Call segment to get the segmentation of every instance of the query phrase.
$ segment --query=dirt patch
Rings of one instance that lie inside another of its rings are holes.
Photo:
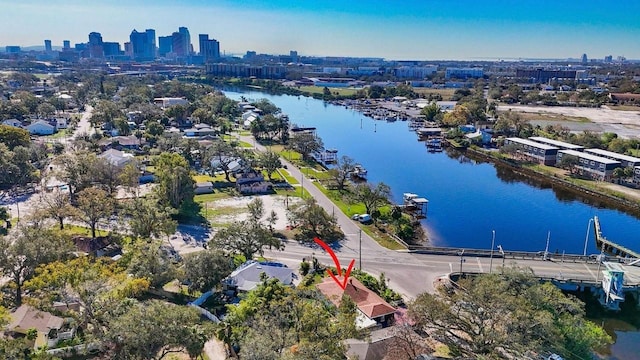
[[[273,226],[275,230],[285,230],[288,224],[287,217],[287,206],[292,206],[302,200],[298,198],[276,195],[259,195],[253,196],[227,198],[206,203],[213,213],[219,210],[223,213],[218,216],[210,216],[209,219],[212,224],[221,225],[230,223],[234,221],[245,221],[248,217],[247,205],[252,201],[258,198],[262,200],[264,207],[264,215],[261,221],[266,224],[266,220],[269,216],[272,210],[276,213],[278,219]]]

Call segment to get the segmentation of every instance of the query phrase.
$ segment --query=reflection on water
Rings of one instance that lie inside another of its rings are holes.
[[[608,238],[633,249],[640,250],[640,220],[615,209],[605,208],[602,202],[587,196],[582,196],[546,181],[523,176],[505,166],[489,163],[485,160],[450,149],[437,153],[428,153],[424,143],[417,141],[417,136],[407,128],[406,122],[393,122],[375,121],[344,107],[329,105],[318,100],[291,96],[276,96],[258,92],[241,92],[225,91],[228,97],[238,100],[242,96],[252,99],[266,98],[274,103],[298,125],[315,127],[327,148],[337,148],[340,156],[347,155],[363,165],[369,172],[369,182],[384,182],[392,188],[394,202],[402,202],[402,192],[413,192],[430,200],[427,217],[423,222],[433,244],[466,248],[487,248],[491,247],[492,231],[496,234],[495,242],[507,250],[544,251],[547,234],[551,233],[550,250],[571,253],[582,253],[589,219],[595,215],[600,218],[603,232]],[[607,350],[616,359],[637,359],[640,352],[640,334],[635,330],[612,330],[619,342]],[[590,255],[598,251],[591,236],[587,250]],[[605,325],[614,324],[605,319]],[[634,356],[628,356],[629,350]]]

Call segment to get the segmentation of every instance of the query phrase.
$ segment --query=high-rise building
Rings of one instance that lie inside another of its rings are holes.
[[[611,63],[613,60],[613,56],[611,55],[606,56],[604,58],[604,62],[609,63]]]
[[[588,58],[586,53],[582,55],[581,60],[582,63],[585,64],[588,62]]]
[[[155,57],[156,48],[155,35],[155,30],[151,29],[148,29],[143,32],[139,32],[134,29],[130,35],[130,42],[132,46],[132,56],[137,60],[153,60]]]
[[[291,62],[296,63],[298,62],[298,52],[293,50],[290,51]]]
[[[69,50],[71,48],[70,45],[70,41],[68,40],[63,40],[63,50]]]
[[[205,62],[213,60],[216,60],[220,58],[220,51],[219,42],[214,39],[209,39],[208,34],[199,34],[199,54],[203,57]]]
[[[91,32],[89,35],[89,44],[88,42],[89,50],[89,56],[92,58],[104,58],[103,40],[101,34],[97,32]]]
[[[164,56],[169,53],[173,52],[173,37],[171,36],[160,36],[158,39],[158,55],[160,56]]]
[[[181,57],[190,55],[192,50],[189,31],[186,27],[179,27],[178,32],[174,32],[172,35],[172,52]]]
[[[52,52],[52,47],[51,40],[44,40],[45,50],[48,53]]]
[[[105,57],[110,57],[122,55],[120,45],[118,42],[104,42],[103,45],[104,53]]]

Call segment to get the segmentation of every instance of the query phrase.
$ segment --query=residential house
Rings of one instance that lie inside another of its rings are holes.
[[[605,150],[599,149],[585,149],[584,151],[587,153],[606,158],[613,160],[619,161],[622,167],[633,167],[640,166],[640,158],[638,158]]]
[[[57,130],[66,129],[68,126],[68,122],[66,118],[55,118],[54,121],[54,126],[55,126]]]
[[[75,333],[75,329],[71,324],[71,320],[62,318],[43,311],[38,310],[28,305],[22,305],[10,314],[11,321],[7,328],[8,332],[12,333],[19,336],[26,336],[31,329],[35,329],[37,333],[33,348],[47,347],[51,348],[56,346],[60,340],[72,339]]]
[[[2,120],[2,124],[14,127],[22,128],[22,122],[16,119],[8,119],[3,121]]]
[[[331,301],[334,305],[339,306],[343,295],[349,296],[354,302],[358,309],[356,324],[359,328],[368,328],[376,326],[387,326],[393,318],[396,309],[385,301],[377,294],[363,285],[360,281],[350,276],[344,289],[331,278],[325,278],[322,283],[316,285],[317,289]]]
[[[583,151],[585,147],[561,141],[550,139],[543,137],[529,137],[529,140],[555,147],[560,148],[558,149],[566,150]]]
[[[580,175],[587,176],[593,179],[603,181],[611,181],[614,169],[621,166],[620,161],[612,160],[604,157],[600,157],[586,152],[582,152],[571,150],[559,150],[557,154],[557,162],[559,163],[564,156],[574,156],[578,159],[578,163],[575,167]]]
[[[189,104],[189,101],[184,98],[168,97],[163,97],[159,98],[154,98],[154,103],[164,109],[173,106],[179,105],[183,105],[184,106]]]
[[[270,192],[272,189],[272,183],[264,180],[264,176],[261,173],[254,170],[247,170],[249,171],[242,172],[236,175],[236,190],[244,195],[249,194],[260,194]]]
[[[211,168],[215,170],[224,170],[225,165],[226,163],[226,169],[232,173],[238,173],[243,171],[246,169],[246,165],[243,159],[225,156],[216,157],[211,160]]]
[[[81,236],[74,236],[73,241],[78,251],[97,257],[106,256],[111,257],[120,254],[121,250],[120,246],[116,244],[110,236],[94,237],[96,238]]]
[[[242,120],[245,121],[250,117],[252,116],[256,118],[257,118],[260,116],[257,112],[253,110],[248,110],[250,111],[245,111],[242,115]]]
[[[289,268],[282,264],[276,263],[258,262],[251,260],[246,262],[233,271],[229,276],[222,280],[223,290],[229,294],[234,294],[240,292],[247,292],[256,288],[263,280],[263,275],[268,279],[275,278],[285,285],[291,285],[295,276],[294,272]]]
[[[546,165],[555,165],[557,158],[558,150],[560,150],[556,147],[525,139],[512,137],[505,139],[504,146],[512,145],[516,147],[518,155],[527,159],[533,161]]]
[[[39,120],[25,127],[32,135],[50,135],[54,134],[56,130],[55,126],[51,125],[47,121],[43,120]]]
[[[214,192],[214,186],[212,182],[199,182],[195,184],[194,185],[194,194],[198,195],[199,194],[209,194]]]
[[[118,150],[110,149],[97,156],[104,159],[109,163],[117,167],[121,167],[134,160],[134,155]]]
[[[139,150],[141,144],[144,144],[144,138],[138,139],[136,136],[131,135],[127,136],[116,136],[109,138],[107,138],[99,142],[100,146],[104,149],[108,148],[112,148],[120,150],[122,149],[135,150]]]
[[[412,346],[412,351],[424,351],[431,352],[431,350],[426,344],[424,339],[407,326],[403,328],[394,326],[371,331],[365,339],[346,339],[345,344],[347,347],[346,355],[351,359],[368,360],[397,360],[399,357],[406,358],[407,353],[405,351],[407,346]],[[424,359],[435,359],[432,356]]]
[[[196,124],[194,127],[187,129],[184,130],[184,135],[187,137],[194,137],[213,136],[217,134],[217,131],[210,126],[211,125],[203,124]]]

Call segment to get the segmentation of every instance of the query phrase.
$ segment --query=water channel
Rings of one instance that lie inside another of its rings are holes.
[[[495,244],[511,250],[543,251],[550,233],[549,252],[582,254],[590,218],[597,215],[600,219],[604,235],[611,240],[635,250],[640,250],[640,220],[623,212],[585,203],[578,195],[524,178],[494,164],[475,161],[455,151],[431,153],[403,121],[390,122],[374,120],[352,110],[313,99],[286,95],[272,95],[260,92],[233,89],[224,91],[229,98],[240,100],[241,96],[251,100],[266,98],[281,108],[293,124],[306,127],[315,127],[326,148],[337,148],[340,156],[347,155],[367,168],[370,183],[384,182],[391,187],[394,202],[401,203],[403,192],[413,192],[429,200],[427,217],[423,222],[432,245],[490,249],[493,229],[496,233]],[[634,359],[628,355],[631,346],[631,354],[640,354],[640,335],[637,330],[615,331],[619,342],[611,347],[609,359]],[[591,230],[587,244],[587,254],[597,253]],[[611,332],[622,328],[607,326]]]

